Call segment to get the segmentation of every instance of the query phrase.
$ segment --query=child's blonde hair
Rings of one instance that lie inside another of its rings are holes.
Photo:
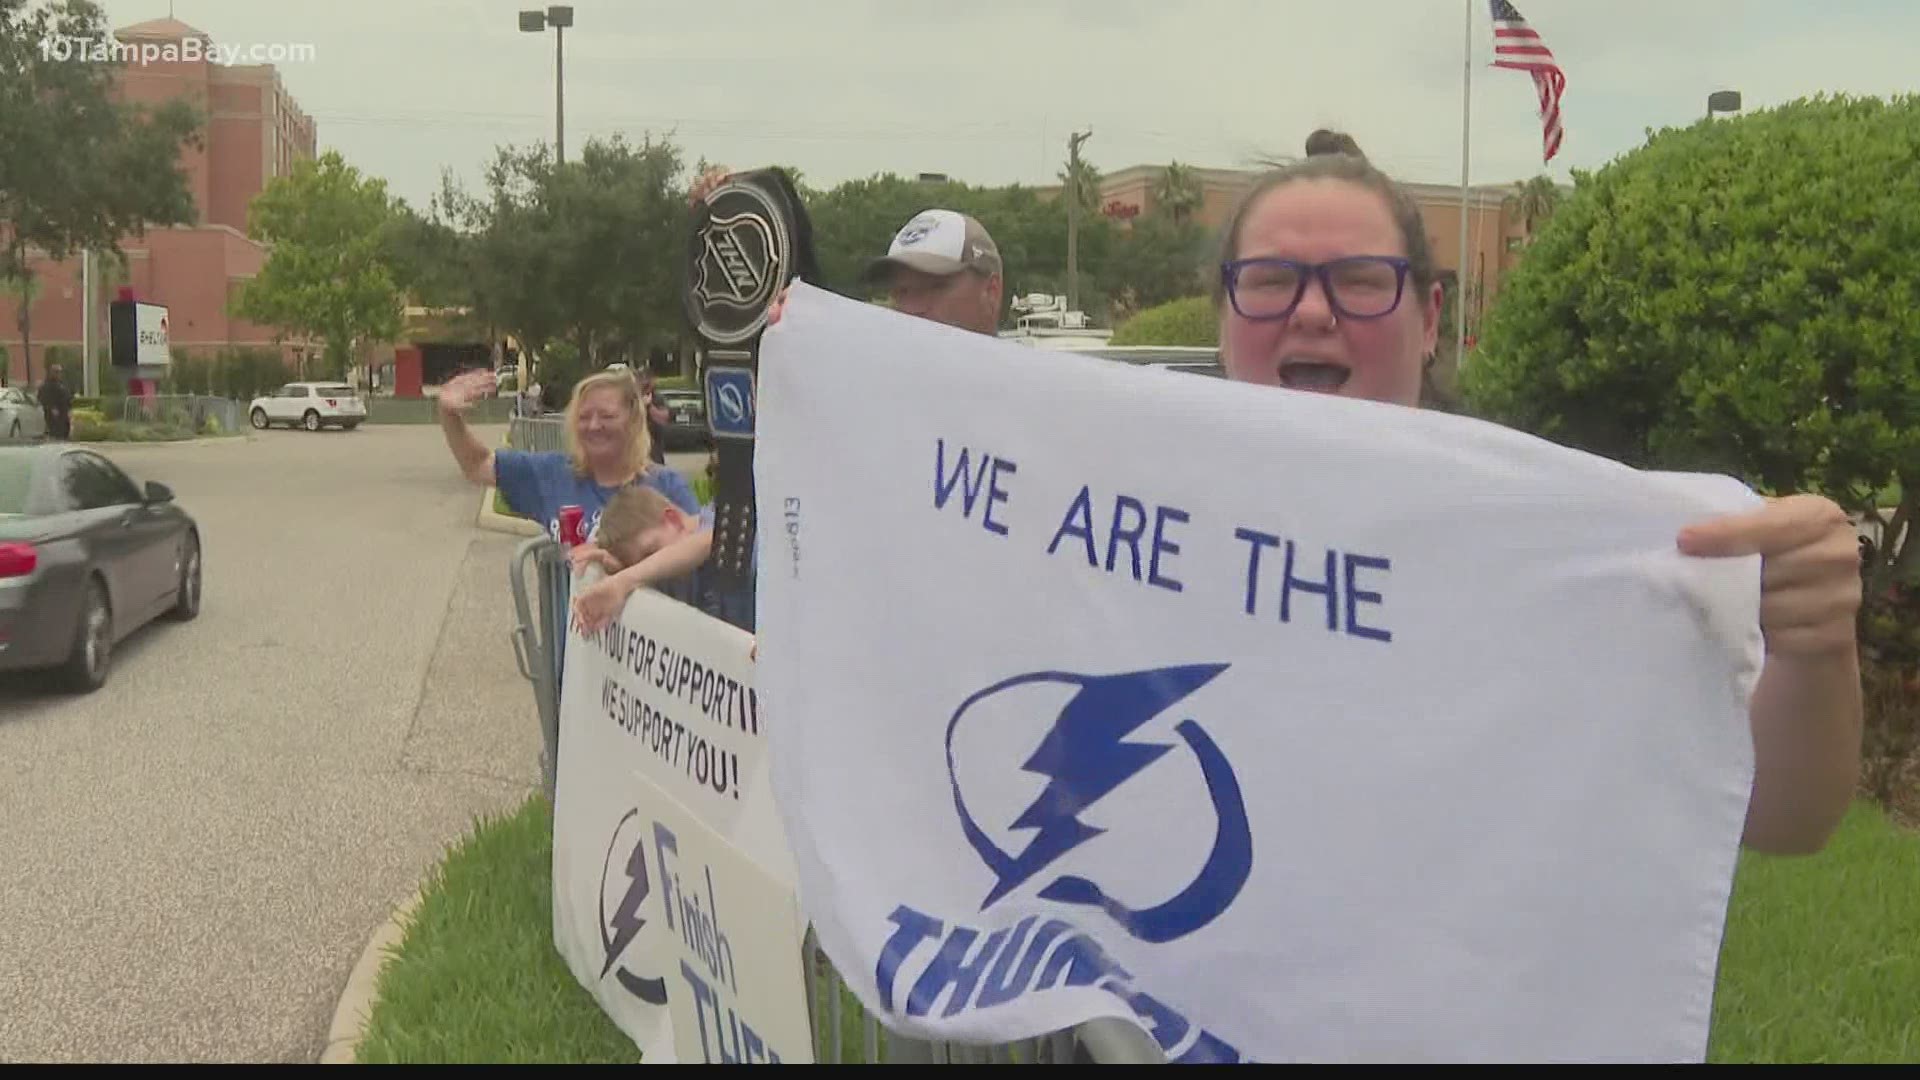
[[[612,497],[602,511],[597,530],[597,545],[606,550],[628,542],[666,522],[667,511],[674,506],[662,493],[650,486],[631,485],[622,489]]]

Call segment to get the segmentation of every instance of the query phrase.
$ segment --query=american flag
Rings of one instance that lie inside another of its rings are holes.
[[[1560,148],[1564,132],[1561,121],[1560,102],[1566,80],[1551,51],[1508,0],[1489,0],[1494,27],[1494,56],[1493,67],[1524,71],[1531,75],[1538,94],[1542,130],[1544,161],[1550,162]]]

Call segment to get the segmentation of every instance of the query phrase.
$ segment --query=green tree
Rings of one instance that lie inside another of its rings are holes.
[[[272,248],[262,272],[244,286],[235,303],[237,315],[276,331],[276,342],[293,333],[324,339],[326,375],[342,378],[348,365],[360,359],[366,346],[398,337],[403,303],[399,274],[390,257],[387,236],[398,213],[382,179],[363,176],[336,151],[296,164],[291,174],[277,178],[251,202],[248,233]]]
[[[434,309],[472,305],[475,292],[470,274],[473,238],[460,230],[444,216],[437,199],[425,214],[397,199],[382,238],[384,256],[411,302]]]
[[[1576,189],[1505,284],[1461,379],[1469,408],[1481,415],[1641,467],[1724,470],[1771,494],[1812,489],[1877,520],[1892,491],[1901,491],[1878,553],[1866,569],[1870,598],[1882,595],[1891,582],[1920,575],[1920,376],[1920,95],[1883,99],[1821,96],[1733,119],[1663,131],[1594,175],[1576,174]]]
[[[1185,224],[1203,204],[1204,192],[1198,175],[1192,166],[1184,165],[1176,160],[1168,165],[1153,186],[1153,194],[1157,207],[1169,214],[1176,225]]]
[[[510,332],[537,354],[560,340],[570,343],[586,371],[642,355],[650,346],[677,344],[683,322],[680,294],[688,217],[680,151],[670,143],[648,139],[637,145],[617,138],[588,141],[579,158],[556,166],[547,148],[500,148],[488,170],[485,195],[473,196],[447,186],[442,202],[472,241],[467,260],[473,303],[489,323]]]
[[[1112,298],[1116,314],[1119,318],[1138,310],[1207,291],[1205,268],[1211,260],[1211,242],[1207,232],[1194,222],[1176,218],[1162,208],[1138,218],[1112,240],[1096,274]]]
[[[198,145],[200,117],[189,104],[178,99],[156,109],[116,100],[114,63],[82,57],[78,40],[105,41],[109,37],[102,8],[88,0],[61,0],[29,10],[27,0],[0,0],[0,281],[12,283],[27,361],[26,379],[32,383],[30,299],[37,289],[27,251],[34,249],[59,262],[89,248],[120,262],[122,239],[141,236],[147,227],[193,221],[194,203],[177,159],[183,146]]]
[[[918,212],[937,206],[976,216],[992,235],[1002,256],[1005,293],[1009,297],[1032,293],[1065,295],[1068,223],[1056,200],[1044,200],[1036,190],[1024,186],[984,187],[953,181],[928,182],[886,174],[842,183],[827,191],[803,191],[811,219],[825,286],[849,295],[872,299],[873,291],[858,278],[868,261],[885,252],[895,232]],[[1113,256],[1121,240],[1111,222],[1097,214],[1082,218],[1078,225],[1079,286],[1084,308],[1096,314],[1104,311],[1115,286],[1110,279]]]

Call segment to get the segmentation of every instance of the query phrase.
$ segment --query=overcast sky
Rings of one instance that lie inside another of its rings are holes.
[[[880,172],[941,172],[975,183],[1053,183],[1071,130],[1092,128],[1084,153],[1103,171],[1170,160],[1232,168],[1261,153],[1294,153],[1315,126],[1340,127],[1402,180],[1459,183],[1467,11],[1472,10],[1471,181],[1479,184],[1598,166],[1641,143],[1645,130],[1699,119],[1709,91],[1737,87],[1751,110],[1821,91],[1887,95],[1920,90],[1920,2],[1883,0],[1513,0],[1567,70],[1564,149],[1543,168],[1534,89],[1525,74],[1490,69],[1491,27],[1486,0],[1187,0],[580,0],[565,40],[566,147],[572,157],[588,136],[671,134],[690,161],[796,165],[815,186]],[[174,14],[225,46],[310,44],[316,58],[280,65],[286,85],[317,122],[319,141],[423,207],[445,167],[474,187],[496,144],[552,140],[554,120],[554,35],[519,32],[516,0],[174,0]],[[169,0],[103,0],[115,27],[168,14]]]

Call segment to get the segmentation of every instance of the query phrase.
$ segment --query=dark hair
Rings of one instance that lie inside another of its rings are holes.
[[[1306,159],[1276,168],[1260,178],[1238,204],[1224,229],[1219,261],[1223,264],[1238,257],[1242,227],[1252,208],[1269,192],[1288,183],[1305,180],[1328,179],[1346,181],[1373,191],[1386,201],[1411,265],[1410,276],[1418,289],[1424,292],[1438,278],[1419,206],[1398,184],[1370,163],[1350,135],[1319,128],[1306,139]],[[1213,286],[1215,304],[1224,301],[1224,282],[1216,273]]]

